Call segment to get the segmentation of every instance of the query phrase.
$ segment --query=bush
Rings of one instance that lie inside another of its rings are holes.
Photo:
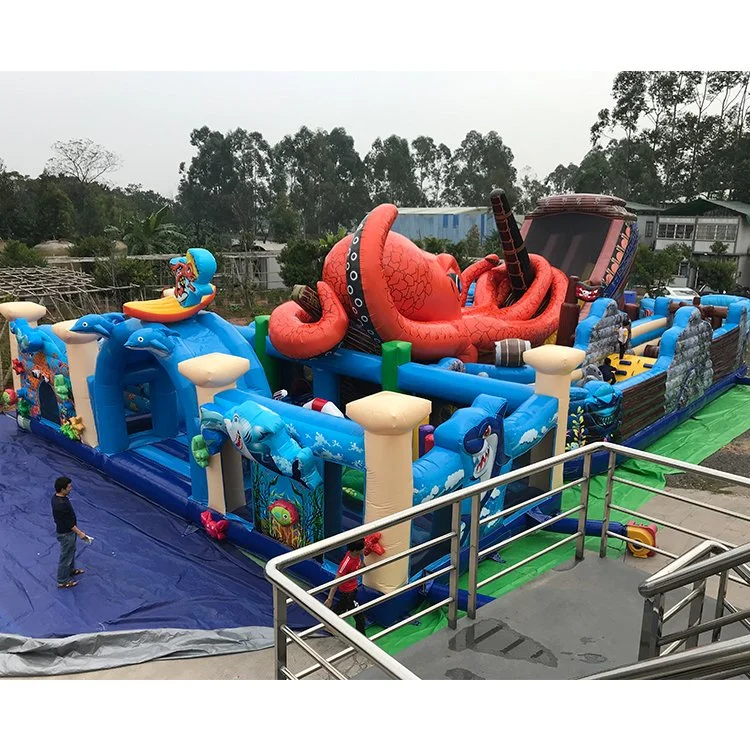
[[[312,286],[321,279],[323,263],[327,254],[338,241],[347,235],[343,229],[336,234],[329,233],[319,240],[315,240],[298,237],[293,238],[279,254],[278,259],[282,279],[287,288],[298,284]]]
[[[81,239],[71,248],[70,255],[74,257],[103,257],[110,256],[114,250],[114,242],[109,238],[102,236],[89,236]]]
[[[17,240],[9,240],[0,255],[0,267],[15,268],[43,267],[47,266],[47,261],[40,252],[29,247],[23,243]]]

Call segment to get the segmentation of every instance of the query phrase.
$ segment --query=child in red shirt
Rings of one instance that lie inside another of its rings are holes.
[[[358,585],[357,577],[355,577],[342,583],[337,587],[331,587],[325,604],[339,615],[352,609],[357,606],[356,597]],[[362,556],[366,545],[363,540],[348,543],[347,551],[338,568],[337,578],[359,570],[363,562]],[[353,615],[357,629],[360,633],[365,634],[365,618],[363,614],[355,612]],[[334,596],[337,589],[339,593],[338,600],[333,604]]]

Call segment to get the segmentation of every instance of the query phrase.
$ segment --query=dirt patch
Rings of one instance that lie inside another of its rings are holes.
[[[702,466],[724,472],[746,476],[750,465],[750,430],[733,439],[731,443],[701,462]],[[721,493],[725,493],[733,487],[732,483],[717,479],[713,479],[687,474],[677,474],[667,476],[667,487],[701,490]]]

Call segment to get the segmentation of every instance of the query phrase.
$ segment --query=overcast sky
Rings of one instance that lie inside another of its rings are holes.
[[[173,198],[177,188],[179,163],[191,159],[190,130],[205,125],[223,132],[238,127],[260,131],[272,145],[304,124],[311,128],[345,126],[363,157],[375,138],[394,134],[410,139],[425,134],[455,150],[468,130],[497,131],[513,152],[519,176],[527,164],[541,179],[560,163],[579,162],[589,147],[589,130],[599,110],[610,105],[610,87],[616,72],[512,72],[504,73],[392,73],[246,72],[206,73],[0,73],[0,157],[9,169],[35,176],[41,172],[56,140],[89,138],[122,156],[124,166],[110,179],[117,184],[139,183]]]

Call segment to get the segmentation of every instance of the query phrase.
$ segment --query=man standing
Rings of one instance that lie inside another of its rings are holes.
[[[53,516],[56,526],[56,535],[60,545],[60,554],[57,575],[57,582],[58,588],[72,588],[78,584],[72,577],[84,573],[84,569],[75,569],[76,537],[84,541],[89,541],[89,537],[77,527],[77,519],[69,498],[72,487],[72,481],[67,477],[58,477],[55,482],[55,491],[51,503]]]

